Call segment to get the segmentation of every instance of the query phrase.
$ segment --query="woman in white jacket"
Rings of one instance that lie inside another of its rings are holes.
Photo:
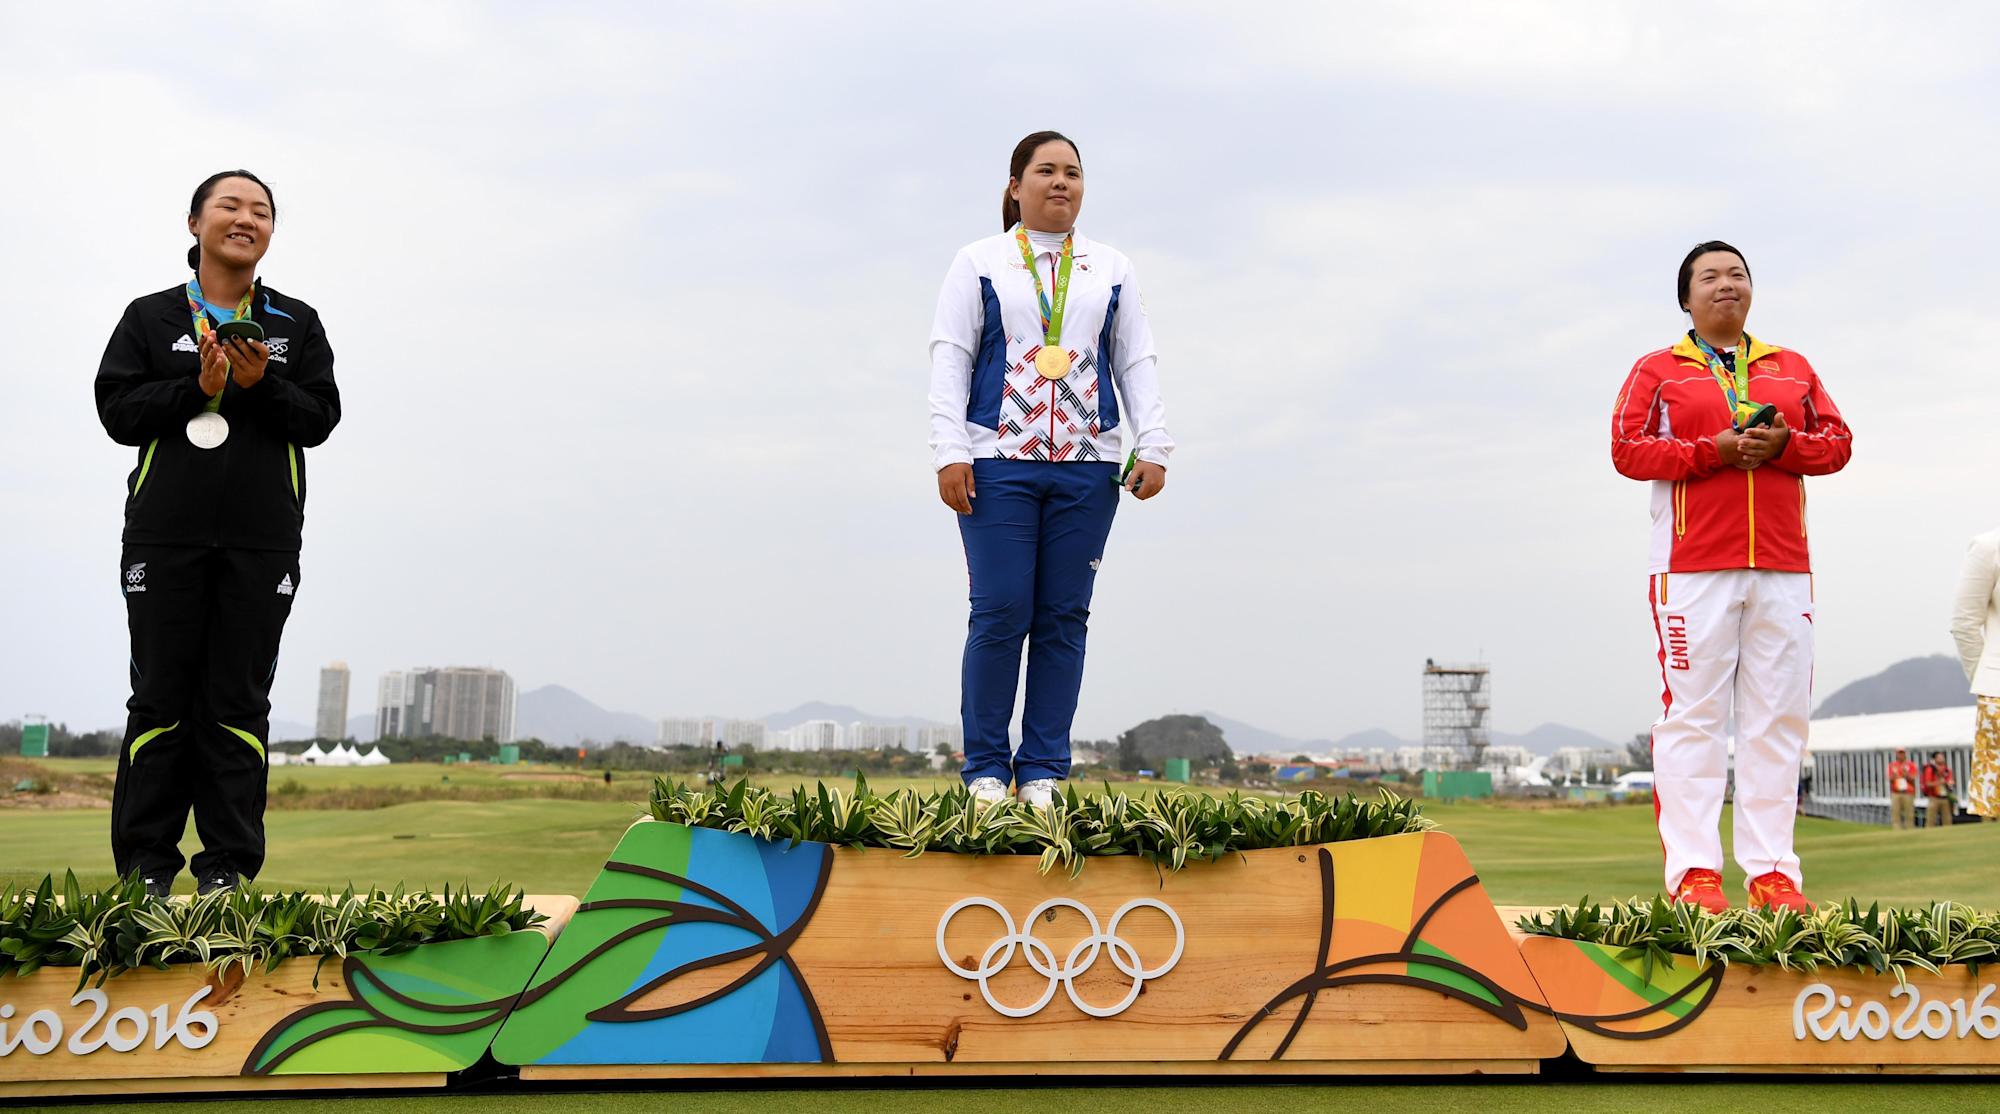
[[[1070,732],[1081,686],[1090,600],[1119,498],[1121,454],[1132,460],[1121,486],[1143,501],[1162,491],[1173,442],[1166,429],[1151,332],[1132,265],[1122,253],[1075,230],[1085,191],[1081,160],[1074,144],[1057,132],[1037,132],[1014,147],[1002,205],[1003,231],[959,250],[943,283],[931,335],[930,440],[940,500],[956,513],[970,574],[970,620],[962,667],[963,779],[976,799],[1002,801],[1012,780],[1023,803],[1046,807],[1070,769]],[[1025,642],[1027,662],[1020,749],[1010,754],[1010,731]]]
[[[1968,550],[1960,582],[1951,627],[1964,670],[1978,699],[1977,722],[1967,794],[1969,811],[1989,819],[2000,817],[2000,529],[1975,536]]]

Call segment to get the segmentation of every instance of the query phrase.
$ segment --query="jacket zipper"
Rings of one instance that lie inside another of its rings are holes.
[[[1754,490],[1754,471],[1744,472],[1746,476],[1748,567],[1756,569]]]

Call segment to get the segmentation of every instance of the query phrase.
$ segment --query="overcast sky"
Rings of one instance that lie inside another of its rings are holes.
[[[1649,492],[1609,466],[1608,411],[1631,362],[1684,329],[1671,281],[1687,246],[1717,236],[1744,247],[1758,281],[1751,331],[1809,357],[1857,432],[1854,464],[1811,483],[1821,694],[1905,656],[1947,651],[1948,600],[1967,536],[2000,523],[2000,414],[1995,17],[1978,5],[1587,3],[1132,5],[522,5],[10,6],[0,120],[5,402],[0,404],[0,719],[40,712],[85,729],[122,723],[127,649],[116,579],[123,481],[134,460],[98,426],[89,387],[106,338],[129,299],[183,281],[188,194],[212,170],[245,165],[272,182],[281,213],[263,277],[321,310],[336,356],[346,418],[312,460],[303,575],[274,695],[275,717],[311,723],[318,666],[342,658],[355,670],[354,712],[371,710],[380,672],[423,664],[489,664],[642,714],[763,715],[812,698],[952,720],[965,618],[963,553],[927,465],[926,341],[939,281],[958,246],[994,232],[1010,147],[1025,132],[1052,126],[1078,139],[1089,180],[1081,227],[1133,258],[1149,304],[1176,451],[1163,497],[1123,503],[1097,589],[1079,734],[1108,735],[1156,713],[1209,709],[1301,738],[1377,726],[1416,735],[1423,659],[1490,659],[1500,730],[1558,721],[1624,739],[1657,715],[1659,682],[1644,595]]]

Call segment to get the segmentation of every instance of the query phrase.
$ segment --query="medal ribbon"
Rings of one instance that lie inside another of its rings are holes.
[[[211,332],[211,324],[197,274],[191,277],[186,287],[186,294],[193,322],[197,343]],[[231,320],[250,319],[255,286],[254,281],[236,309]],[[219,412],[222,391],[209,398],[205,407],[206,412]]]
[[[1025,264],[1033,281],[1038,300],[1044,334],[1044,345],[1054,347],[1060,344],[1073,258],[1073,234],[1065,236],[1055,279],[1053,301],[1045,290],[1036,265],[1036,255],[1024,226],[1016,224],[1014,232]]]
[[[1727,360],[1704,339],[1691,332],[1697,345],[1708,361],[1710,371],[1723,391],[1730,407],[1732,426],[1740,429],[1743,408],[1748,405],[1750,361],[1748,357],[1750,341],[1746,333],[1738,343],[1733,370]]]

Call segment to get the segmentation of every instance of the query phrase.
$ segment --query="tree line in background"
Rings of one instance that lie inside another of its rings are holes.
[[[66,724],[50,723],[48,756],[67,758],[114,757],[123,741],[122,732],[108,730],[80,733],[70,731]],[[0,756],[14,756],[20,753],[24,726],[21,720],[0,723]]]

